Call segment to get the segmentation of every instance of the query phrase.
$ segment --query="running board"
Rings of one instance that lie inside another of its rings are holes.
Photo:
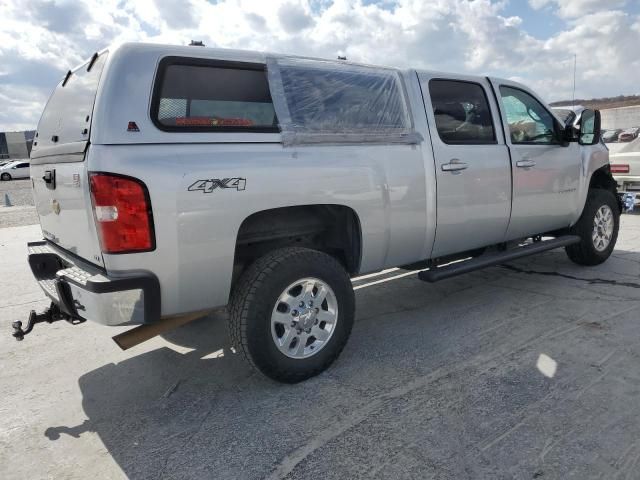
[[[580,242],[580,237],[572,235],[567,235],[550,240],[536,242],[523,246],[501,252],[484,255],[479,257],[441,267],[422,271],[418,273],[418,277],[422,280],[431,283],[491,266],[503,263],[534,254],[574,244]]]

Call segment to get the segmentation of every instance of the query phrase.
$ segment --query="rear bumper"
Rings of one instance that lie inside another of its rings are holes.
[[[635,205],[640,205],[640,176],[618,176],[614,175],[614,179],[615,179],[618,185],[618,191],[620,194],[629,193],[635,195]]]
[[[92,321],[105,325],[127,325],[152,323],[160,318],[160,288],[158,278],[148,272],[128,272],[109,277],[104,271],[89,263],[81,260],[45,241],[28,243],[28,261],[34,276],[45,293],[64,312],[73,317]]]
[[[636,186],[636,188],[640,189],[640,176],[622,176],[613,174],[614,181],[615,179],[619,186],[627,185]]]

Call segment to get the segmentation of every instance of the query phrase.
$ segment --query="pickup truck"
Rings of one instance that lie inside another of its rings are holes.
[[[247,51],[128,43],[96,53],[85,63],[68,72],[52,93],[40,120],[31,155],[31,177],[44,239],[28,243],[29,263],[36,279],[53,303],[42,313],[31,312],[27,328],[15,321],[14,336],[21,340],[37,323],[64,319],[76,324],[88,320],[107,325],[134,325],[128,345],[212,310],[227,308],[231,343],[259,372],[281,382],[298,382],[322,372],[339,356],[351,331],[356,312],[351,278],[393,267],[416,270],[420,279],[431,282],[563,246],[571,262],[594,266],[609,258],[618,237],[620,206],[605,147],[600,142],[600,117],[597,111],[583,110],[579,126],[565,126],[536,93],[514,80],[392,68]]]

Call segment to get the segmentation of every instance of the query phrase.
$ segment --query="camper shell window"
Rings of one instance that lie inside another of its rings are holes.
[[[166,57],[161,61],[154,90],[151,117],[156,126],[166,131],[227,132],[278,132],[277,120],[271,99],[264,65],[259,64],[176,57]]]
[[[423,138],[414,131],[403,83],[398,70],[318,60],[281,57],[267,59],[269,84],[285,145],[317,143],[417,143]]]
[[[36,152],[45,148],[88,141],[91,122],[96,95],[102,71],[107,59],[108,54],[106,51],[99,54],[95,54],[91,59],[72,71],[68,72],[64,78],[56,87],[46,105],[38,125],[37,136],[34,140],[33,146]]]

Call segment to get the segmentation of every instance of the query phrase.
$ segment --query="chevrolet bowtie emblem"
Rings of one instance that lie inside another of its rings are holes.
[[[59,203],[57,200],[53,199],[51,203],[51,206],[52,212],[56,214],[57,215],[61,214],[60,213],[61,208]]]

